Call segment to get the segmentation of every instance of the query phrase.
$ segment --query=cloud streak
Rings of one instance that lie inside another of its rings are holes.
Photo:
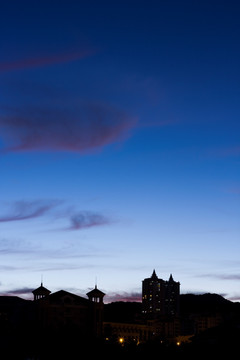
[[[61,54],[51,55],[33,58],[20,59],[16,61],[8,62],[0,62],[0,72],[7,72],[37,68],[64,63],[76,61],[82,59],[91,55],[95,53],[95,51],[91,50],[84,50],[76,52],[72,52]]]
[[[10,206],[10,210],[5,214],[0,215],[0,223],[3,223],[29,220],[41,217],[45,215],[51,214],[53,221],[59,221],[59,213],[55,211],[54,213],[55,208],[63,203],[63,201],[49,200],[36,200],[34,201],[16,201]],[[74,231],[91,228],[93,227],[107,225],[113,223],[113,219],[98,212],[90,211],[85,211],[69,210],[62,210],[62,214],[60,218],[64,218],[66,221],[70,222],[70,225],[64,228],[58,228],[53,231]],[[4,243],[4,240],[0,241],[0,245]],[[7,250],[0,249],[0,253]],[[5,245],[7,243],[5,240]]]
[[[0,215],[0,223],[8,222],[19,221],[37,218],[42,216],[44,215],[54,208],[57,204],[57,202],[51,201],[18,201],[13,204],[10,212],[6,215]]]
[[[106,225],[110,224],[112,221],[108,218],[101,214],[87,211],[83,211],[73,215],[70,220],[71,220],[71,225],[65,230],[79,230],[92,227]]]
[[[13,111],[0,117],[0,129],[1,133],[0,138],[4,144],[3,151],[8,152],[50,151],[61,152],[71,152],[82,153],[94,149],[101,148],[104,146],[115,142],[126,137],[131,129],[136,126],[137,120],[129,116],[122,111],[108,105],[99,103],[92,103],[90,104],[79,104],[78,108],[73,111],[69,109],[34,108],[20,109]]]
[[[24,298],[29,299],[33,297],[32,292],[35,289],[33,288],[25,287],[23,288],[19,288],[7,291],[5,291],[1,293],[1,296],[16,296]]]
[[[233,280],[240,281],[240,273],[236,273],[238,274],[206,274],[198,275],[198,277],[203,277],[207,278],[206,277],[222,280]]]
[[[142,294],[139,292],[123,292],[119,293],[113,293],[107,294],[105,298],[105,302],[109,303],[112,302],[116,302],[120,301],[127,302],[141,302],[142,300]]]

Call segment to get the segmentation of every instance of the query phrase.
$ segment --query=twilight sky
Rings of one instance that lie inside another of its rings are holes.
[[[222,0],[78,0],[10,0],[1,3],[0,22],[0,280],[0,294],[9,294],[27,297],[41,282],[52,291],[62,289],[83,295],[97,283],[99,288],[108,294],[108,301],[138,298],[141,291],[141,280],[150,276],[154,267],[159,278],[168,279],[171,272],[176,281],[180,281],[182,293],[216,292],[232,300],[240,300],[240,53],[240,4],[236,1]]]

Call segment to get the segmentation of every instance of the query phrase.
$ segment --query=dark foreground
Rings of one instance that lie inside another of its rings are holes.
[[[29,333],[13,334],[2,334],[1,339],[1,352],[0,359],[9,360],[58,360],[62,359],[67,360],[76,360],[84,358],[95,359],[93,358],[112,359],[120,358],[125,359],[148,359],[152,357],[160,359],[166,357],[169,359],[176,359],[181,356],[186,359],[199,358],[210,359],[208,358],[224,357],[229,358],[239,352],[240,332],[240,328],[223,328],[219,327],[211,330],[194,339],[189,343],[178,345],[174,343],[166,342],[156,339],[147,343],[138,345],[134,343],[122,345],[118,343],[103,341],[90,341],[70,332],[54,334]]]

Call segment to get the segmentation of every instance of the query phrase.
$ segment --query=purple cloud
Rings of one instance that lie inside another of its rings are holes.
[[[6,215],[0,215],[0,223],[25,220],[39,217],[44,215],[57,205],[57,203],[53,201],[46,202],[42,201],[18,201],[13,204],[11,211]]]
[[[99,148],[119,140],[127,135],[130,129],[136,126],[136,119],[128,116],[122,111],[108,105],[96,103],[86,105],[80,104],[76,111],[64,109],[59,110],[55,109],[31,109],[19,109],[0,117],[0,128],[2,141],[4,145],[4,151],[14,152],[33,151],[64,151],[82,153],[90,150]]]
[[[0,72],[7,72],[20,70],[27,69],[42,67],[52,65],[58,64],[75,61],[89,56],[93,54],[95,52],[91,50],[81,50],[83,51],[73,52],[69,52],[60,54],[43,56],[34,58],[18,59],[20,60],[9,62],[0,62]]]
[[[88,212],[87,211],[83,212],[80,212],[72,216],[70,220],[71,220],[71,225],[66,229],[69,230],[79,230],[92,227],[106,225],[111,223],[111,220],[101,214],[92,212]]]
[[[13,289],[14,290],[5,291],[0,293],[0,296],[15,296],[20,297],[24,299],[29,300],[33,298],[32,292],[34,289],[35,288],[24,287],[23,288]]]
[[[56,207],[62,204],[62,201],[50,200],[37,200],[33,201],[17,201],[12,204],[10,208],[6,214],[0,214],[0,223],[19,221],[23,221],[32,219],[47,215],[50,213],[52,217],[52,219],[57,221],[59,218],[59,211],[54,211]],[[66,230],[70,231],[86,229],[91,227],[107,225],[113,223],[113,219],[104,215],[103,214],[91,211],[74,211],[70,209],[66,209],[62,208],[60,217],[71,222],[68,227],[56,229],[53,231],[60,230]],[[4,240],[0,240],[0,245],[4,245],[0,252],[8,252],[9,248],[5,246],[10,243]],[[28,253],[32,250],[28,248],[28,250],[23,252]],[[16,246],[14,252],[19,252],[19,248],[17,251]]]

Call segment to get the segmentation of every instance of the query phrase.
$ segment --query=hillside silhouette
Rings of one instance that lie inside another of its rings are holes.
[[[53,331],[53,329],[47,329],[43,332],[35,327],[34,302],[16,297],[4,296],[0,297],[0,304],[1,310],[0,317],[1,353],[6,355],[4,359],[17,359],[21,360],[32,359],[42,360],[53,359],[80,358],[80,352],[86,352],[91,357],[102,355],[106,359],[122,356],[126,359],[134,358],[145,359],[153,356],[157,353],[162,356],[175,357],[184,356],[189,359],[198,356],[210,358],[224,355],[228,357],[238,351],[240,336],[240,303],[234,303],[217,294],[206,294],[200,295],[186,294],[180,296],[180,314],[181,334],[190,339],[186,342],[181,339],[181,346],[177,346],[176,340],[170,342],[165,338],[153,337],[146,342],[134,343],[126,343],[122,346],[118,341],[113,342],[107,341],[105,337],[99,340],[79,336],[79,329],[69,325],[65,328],[59,327]],[[142,326],[145,320],[142,311],[142,302],[120,302],[104,304],[103,314],[104,322],[121,323],[126,325],[135,324]],[[199,327],[203,323],[204,327]]]
[[[180,356],[184,356],[186,360],[197,356],[209,358],[235,355],[238,351],[240,336],[240,302],[234,303],[217,294],[206,293],[201,295],[187,294],[180,295],[180,316],[183,327],[182,332],[187,334],[188,326],[190,326],[190,332],[195,331],[190,338],[190,342],[182,343],[181,346],[171,343],[159,341],[159,339],[154,339],[138,346],[134,351],[132,347],[127,353],[129,356],[137,356],[144,359],[153,356],[157,353],[162,356],[166,355],[171,357]],[[141,312],[142,304],[138,302],[116,302],[104,305],[104,317],[105,321],[132,323],[141,321]],[[195,322],[214,318],[221,319],[217,326],[211,324],[203,331],[198,329]]]
[[[142,304],[139,302],[129,302],[117,301],[119,302],[114,302],[107,304],[104,305],[104,320],[107,321],[130,323],[135,322],[137,318],[141,317],[142,308]]]
[[[180,295],[180,312],[181,316],[185,316],[191,314],[214,313],[218,312],[224,314],[228,314],[234,316],[240,317],[240,303],[238,302],[234,303],[226,299],[222,296],[217,294],[207,293],[199,295],[191,294],[184,294]],[[118,302],[114,302],[104,305],[104,321],[125,322],[133,322],[139,319],[141,315],[142,305],[140,302],[124,302],[120,301]]]
[[[234,303],[229,300],[226,299],[222,296],[217,294],[207,293],[205,294],[200,295],[190,294],[182,294],[180,297],[181,314],[187,313],[190,312],[201,312],[208,311],[206,312],[218,311],[222,311],[224,312],[230,310],[237,310],[237,309],[240,305],[239,303]]]

